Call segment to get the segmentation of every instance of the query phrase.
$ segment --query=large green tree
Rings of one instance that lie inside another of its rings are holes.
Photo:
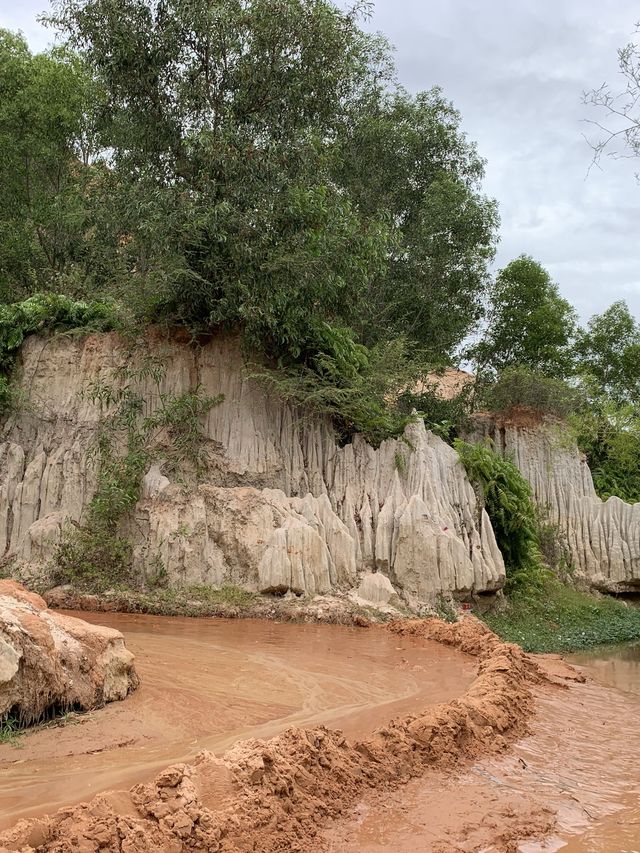
[[[58,0],[52,20],[70,39],[107,93],[104,108],[97,113],[96,126],[103,148],[111,152],[112,222],[119,222],[120,234],[113,235],[119,277],[149,312],[213,326],[242,326],[248,339],[280,355],[303,360],[336,339],[325,327],[351,327],[367,344],[404,334],[436,354],[449,354],[477,320],[496,223],[495,206],[481,196],[482,161],[460,132],[458,115],[437,91],[411,98],[394,88],[389,49],[383,40],[364,33],[358,23],[366,2],[344,11],[326,0]]]
[[[367,342],[389,333],[402,333],[416,342],[437,360],[447,356],[474,327],[482,314],[482,298],[489,283],[487,265],[493,256],[498,219],[496,203],[480,193],[485,163],[460,129],[460,115],[437,87],[413,97],[401,90],[390,92],[378,89],[366,92],[339,137],[334,151],[335,173],[339,182],[347,188],[362,214],[369,219],[381,219],[392,224],[394,241],[383,274],[371,278],[360,318],[362,336]]]
[[[488,370],[498,374],[508,368],[519,366],[550,377],[567,378],[573,371],[573,340],[576,330],[576,314],[569,302],[560,296],[558,288],[542,265],[529,256],[523,254],[499,272],[492,290],[484,335],[470,351],[480,371]]]
[[[121,269],[137,299],[142,298],[154,312],[209,326],[242,325],[249,340],[298,359],[314,342],[322,322],[349,322],[357,309],[360,291],[385,258],[388,230],[379,222],[362,221],[348,196],[330,179],[327,145],[336,132],[345,104],[359,92],[370,69],[368,41],[356,25],[357,9],[345,14],[324,0],[224,0],[214,4],[184,0],[149,2],[142,0],[64,0],[57,6],[56,24],[64,28],[108,94],[97,119],[97,131],[104,147],[112,152],[113,187],[118,198],[114,206],[121,229],[118,252],[130,262]]]
[[[83,124],[89,96],[88,79],[78,59],[63,50],[33,55],[22,36],[0,29],[0,299],[7,301],[49,285],[73,258],[82,254],[82,227],[84,216],[84,201],[79,188],[79,178],[88,154],[83,133]]]
[[[580,372],[589,376],[596,382],[599,392],[605,394],[620,403],[631,402],[637,404],[640,400],[640,326],[632,315],[624,301],[614,302],[604,313],[591,317],[587,328],[579,333],[576,344]]]

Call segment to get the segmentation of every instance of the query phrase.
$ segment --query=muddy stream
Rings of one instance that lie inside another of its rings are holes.
[[[294,625],[255,620],[198,619],[83,612],[83,619],[121,629],[128,647],[135,655],[142,686],[131,697],[79,718],[77,724],[43,729],[19,739],[17,746],[0,745],[0,829],[8,827],[20,817],[37,816],[86,799],[103,790],[125,788],[150,778],[171,763],[187,760],[204,747],[220,755],[236,741],[250,737],[270,738],[289,726],[319,723],[342,729],[349,736],[362,736],[391,718],[463,695],[475,674],[475,663],[463,654],[433,642],[418,639],[399,638],[381,628],[362,629],[328,625]]]
[[[177,761],[188,761],[203,747],[220,754],[238,740],[253,737],[269,738],[291,725],[326,724],[356,738],[395,718],[462,695],[475,677],[477,662],[450,648],[417,638],[399,637],[375,626],[366,630],[325,625],[298,625],[249,620],[198,619],[83,613],[85,619],[119,628],[135,656],[142,684],[133,696],[63,726],[44,728],[19,739],[17,746],[0,745],[0,828],[6,828],[22,817],[37,816],[85,800],[106,789],[125,789]],[[588,684],[539,690],[531,735],[517,742],[505,755],[483,759],[455,775],[433,770],[395,790],[369,792],[354,810],[322,832],[318,849],[362,853],[412,853],[416,851],[478,851],[517,850],[523,853],[640,853],[640,649],[640,645],[576,655],[571,660],[589,676]],[[556,827],[550,839],[545,831],[556,819]],[[531,840],[517,842],[529,831]]]
[[[505,756],[485,758],[459,775],[448,776],[430,771],[397,791],[367,795],[349,819],[336,822],[323,833],[330,853],[413,853],[420,851],[491,853],[505,850],[534,853],[640,853],[640,645],[602,649],[568,658],[589,678],[586,684],[573,685],[567,690],[538,690],[536,715],[531,726],[531,735],[515,743]],[[536,826],[543,826],[545,815],[555,815],[556,827],[552,833],[536,832]],[[527,832],[531,832],[531,839],[518,842]]]

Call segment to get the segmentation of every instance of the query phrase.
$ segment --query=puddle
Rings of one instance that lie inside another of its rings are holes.
[[[0,744],[0,828],[6,828],[20,818],[40,815],[90,798],[101,790],[127,788],[177,761],[186,761],[203,747],[219,754],[238,740],[253,737],[268,738],[293,725],[323,724],[344,730],[349,737],[360,736],[391,719],[462,695],[475,676],[476,664],[462,653],[433,642],[412,638],[400,638],[379,627],[364,629],[327,625],[294,625],[255,620],[194,619],[86,612],[84,619],[121,629],[128,647],[135,655],[142,686],[128,698],[82,717],[77,724],[35,731],[19,739],[19,748]]]

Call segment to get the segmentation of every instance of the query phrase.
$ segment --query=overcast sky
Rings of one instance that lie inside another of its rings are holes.
[[[625,299],[640,319],[640,187],[634,178],[640,164],[629,160],[606,161],[603,171],[593,169],[587,174],[592,154],[581,134],[590,130],[582,121],[597,114],[581,104],[581,92],[605,82],[619,84],[616,50],[630,39],[640,15],[640,3],[626,0],[378,0],[368,27],[384,32],[395,46],[400,81],[412,92],[439,84],[463,115],[463,127],[488,162],[485,191],[499,201],[502,223],[497,268],[524,251],[545,264],[565,295],[586,319],[618,299]],[[0,26],[23,30],[34,50],[45,48],[51,36],[36,23],[35,15],[46,8],[46,0],[0,0]]]

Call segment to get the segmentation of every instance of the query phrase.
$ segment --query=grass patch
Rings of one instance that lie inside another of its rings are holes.
[[[12,717],[6,717],[0,724],[0,744],[10,744],[16,747],[18,739],[22,733],[19,728],[18,721]]]
[[[505,640],[519,644],[526,652],[569,652],[600,645],[621,643],[640,639],[640,610],[614,598],[592,595],[563,584],[554,578],[549,578],[540,589],[529,588],[513,592],[504,611],[498,613],[486,614],[481,617],[495,633]]]
[[[218,589],[207,586],[191,585],[172,588],[155,588],[151,590],[138,590],[123,586],[115,586],[109,595],[118,603],[118,609],[122,609],[126,612],[138,612],[158,615],[193,616],[223,615],[226,609],[244,610],[249,609],[261,599],[259,595],[233,585],[224,585]]]

